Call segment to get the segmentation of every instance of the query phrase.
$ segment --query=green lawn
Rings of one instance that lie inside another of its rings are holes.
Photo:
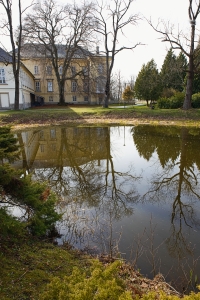
[[[110,124],[114,123],[133,124],[133,120],[136,123],[144,122],[148,123],[165,122],[166,124],[181,125],[185,125],[200,126],[200,109],[193,109],[186,111],[179,109],[151,109],[145,105],[131,106],[126,108],[115,106],[110,107],[106,109],[100,106],[72,106],[67,106],[61,107],[57,106],[49,108],[50,107],[35,108],[18,111],[0,111],[0,124],[4,125],[8,124],[12,126],[18,125],[43,124],[45,125],[50,124],[69,122],[76,123],[77,119],[84,124],[86,120],[93,119],[94,123],[105,123],[109,120]]]

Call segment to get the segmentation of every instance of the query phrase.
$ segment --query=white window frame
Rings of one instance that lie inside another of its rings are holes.
[[[59,68],[59,73],[61,76],[63,72],[63,68],[62,64]]]
[[[77,97],[76,96],[72,96],[72,101],[75,102],[77,101]]]
[[[88,76],[89,75],[89,71],[88,66],[84,66],[83,65],[82,70],[84,76]]]
[[[72,81],[71,84],[71,90],[72,92],[76,92],[77,90],[77,82],[76,81]]]
[[[76,66],[71,66],[71,71],[72,75],[75,75],[76,73]]]
[[[40,92],[41,88],[40,90],[40,81],[36,80],[38,81],[35,81],[35,90],[36,92]]]
[[[52,67],[53,66],[49,65],[46,67],[46,74],[48,75],[52,75]]]
[[[39,140],[44,140],[44,131],[42,129],[39,133]]]
[[[0,84],[5,84],[6,83],[5,74],[5,69],[4,68],[0,68]]]
[[[84,96],[84,102],[88,102],[89,99],[88,96]]]
[[[34,67],[34,73],[35,75],[39,74],[39,68],[36,64]]]
[[[53,96],[49,96],[49,102],[53,102],[54,100],[53,101]]]
[[[98,93],[102,93],[100,94],[104,93],[104,89],[103,82],[101,81],[97,81],[96,86],[96,92]]]
[[[98,64],[98,72],[99,74],[103,74],[104,68],[103,64]]]
[[[83,80],[83,92],[88,93],[89,91],[89,84],[88,80]]]
[[[47,92],[53,92],[53,80],[47,80]]]
[[[56,129],[50,129],[50,138],[52,139],[56,139]]]

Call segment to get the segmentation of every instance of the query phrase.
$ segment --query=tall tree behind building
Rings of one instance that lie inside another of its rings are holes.
[[[37,47],[37,50],[42,49],[44,55],[50,60],[56,76],[59,92],[59,104],[65,104],[65,98],[64,89],[66,80],[75,78],[81,73],[70,69],[72,68],[71,64],[73,59],[79,55],[86,58],[90,51],[84,51],[84,47],[87,48],[92,39],[93,26],[91,13],[93,9],[93,4],[89,3],[81,5],[76,4],[76,3],[64,5],[58,5],[55,0],[48,1],[44,1],[35,5],[33,11],[26,17],[24,26],[25,40],[33,47]],[[42,46],[39,49],[38,45]]]

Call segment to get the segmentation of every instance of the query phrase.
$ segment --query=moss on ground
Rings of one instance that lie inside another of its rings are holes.
[[[40,293],[44,290],[46,286],[53,278],[55,276],[62,278],[71,274],[74,266],[76,266],[82,270],[89,268],[90,264],[89,258],[80,254],[79,252],[55,246],[53,244],[31,239],[26,239],[22,238],[19,242],[3,241],[0,246],[0,300],[18,299],[22,300],[27,299],[38,299]]]

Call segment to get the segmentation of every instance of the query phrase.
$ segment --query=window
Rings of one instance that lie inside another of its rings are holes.
[[[76,102],[77,98],[76,96],[72,96],[72,101],[75,102]]]
[[[53,102],[53,96],[49,96],[49,102]]]
[[[89,84],[88,80],[84,80],[86,81],[83,81],[83,91],[86,93],[90,92],[89,91]]]
[[[61,76],[63,72],[63,68],[62,64],[59,68],[59,73]]]
[[[88,96],[84,96],[84,101],[87,102],[88,102]]]
[[[96,92],[99,93],[104,93],[104,89],[105,87],[102,81],[103,80],[99,80],[97,81]]]
[[[101,74],[103,73],[103,66],[104,65],[100,64],[98,66],[98,73]]]
[[[39,70],[38,66],[34,66],[34,73],[35,75],[39,74]]]
[[[47,90],[48,92],[52,92],[53,90],[53,81],[52,80],[48,80],[47,83]]]
[[[56,144],[51,144],[51,147],[52,151],[56,151]]]
[[[43,152],[44,152],[44,144],[41,144],[40,147],[40,151]]]
[[[48,75],[52,75],[52,67],[51,66],[47,66],[46,69],[47,76]]]
[[[71,86],[71,90],[72,92],[76,92],[77,90],[77,82],[76,81],[72,81]]]
[[[71,66],[71,70],[73,76],[74,75],[76,74],[76,67],[75,66]]]
[[[89,75],[89,71],[87,66],[83,66],[85,67],[82,67],[82,71],[84,76],[88,76]]]
[[[0,84],[2,84],[6,83],[5,78],[5,70],[2,68],[0,68]]]
[[[35,89],[38,93],[40,90],[40,81],[36,81],[35,84]]]
[[[56,137],[56,130],[55,129],[51,129],[50,131],[50,135],[51,139],[55,139]]]
[[[40,131],[39,134],[39,140],[44,140],[44,131]]]

